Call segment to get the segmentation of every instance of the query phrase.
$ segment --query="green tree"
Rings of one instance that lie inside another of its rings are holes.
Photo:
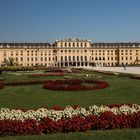
[[[94,62],[90,62],[89,65],[93,67],[94,66],[97,64]]]
[[[3,64],[6,66],[14,66],[18,65],[18,62],[16,61],[17,60],[11,57],[10,57],[6,59],[5,58]]]

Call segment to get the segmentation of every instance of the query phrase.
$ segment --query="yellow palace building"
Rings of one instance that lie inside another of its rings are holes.
[[[44,66],[51,67],[49,66],[64,67],[70,66],[79,67],[87,67],[94,64],[96,65],[103,66],[113,66],[124,65],[140,64],[140,43],[95,43],[85,39],[66,39],[62,40],[57,40],[53,43],[0,43],[0,66],[3,66],[4,64],[5,59],[14,58],[18,65],[23,66]]]

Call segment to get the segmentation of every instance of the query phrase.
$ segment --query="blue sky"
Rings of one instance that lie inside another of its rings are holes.
[[[0,42],[53,42],[57,39],[68,38],[72,37],[77,38],[83,38],[92,40],[94,42],[136,42],[134,41],[140,42],[140,0],[0,0]]]

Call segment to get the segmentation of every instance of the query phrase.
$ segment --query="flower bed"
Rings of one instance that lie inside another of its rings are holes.
[[[35,80],[37,81],[18,81],[8,82],[4,85],[10,86],[14,86],[27,85],[32,85],[39,84],[43,84],[48,81],[44,80],[44,81],[39,80]]]
[[[31,74],[27,76],[29,77],[38,77],[51,76],[64,76],[64,73],[49,73],[45,74]]]
[[[59,90],[67,90],[78,91],[89,90],[93,90],[102,89],[107,87],[110,85],[107,82],[94,80],[83,80],[74,79],[70,80],[61,80],[51,81],[45,82],[45,84],[43,86],[44,89]],[[92,86],[88,86],[83,84],[83,83],[90,84],[95,84]]]
[[[140,126],[140,105],[134,104],[130,105],[120,105],[112,107],[107,106],[103,105],[99,106],[94,105],[89,107],[88,109],[80,107],[76,107],[76,108],[69,106],[62,110],[61,108],[57,107],[58,110],[50,110],[46,108],[40,108],[37,110],[30,110],[24,111],[5,108],[1,108],[0,111],[0,135],[22,135],[33,134],[50,133],[78,131],[95,130],[99,129],[99,130],[119,128],[139,128]]]
[[[0,89],[3,89],[4,87],[4,82],[0,81]]]

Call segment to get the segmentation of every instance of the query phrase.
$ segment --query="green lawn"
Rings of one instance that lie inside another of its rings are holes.
[[[73,75],[72,77],[82,78],[86,78],[84,74],[89,74],[89,78],[98,78],[101,80],[107,81],[110,85],[108,88],[100,90],[86,91],[57,91],[47,90],[42,88],[42,85],[20,86],[8,86],[3,89],[0,90],[0,107],[19,108],[35,109],[44,106],[49,106],[47,107],[56,106],[60,106],[64,107],[68,105],[79,105],[83,107],[87,107],[92,105],[95,104],[110,104],[135,103],[139,104],[140,102],[140,90],[139,92],[140,84],[140,80],[136,80],[126,77],[112,76],[108,76],[103,74],[99,74],[94,72],[82,72],[81,77],[77,75]],[[100,131],[93,131],[83,132],[63,134],[42,135],[40,136],[28,136],[27,138],[29,139],[85,139],[90,139],[90,137],[93,139],[119,139],[119,137],[124,140],[127,139],[137,139],[140,135],[140,129],[135,129],[131,130],[122,130]],[[6,81],[10,81],[33,80],[40,80],[61,79],[64,77],[59,77],[53,76],[37,78],[29,78],[26,74],[24,75],[20,75],[4,74],[0,77],[3,77]],[[25,138],[27,137],[6,137],[2,139],[6,139],[27,139]],[[72,74],[68,74],[65,78],[70,78]]]
[[[95,131],[79,132],[62,133],[52,134],[43,135],[26,136],[13,136],[1,137],[0,139],[3,140],[139,140],[140,138],[140,129],[124,129],[118,130],[118,129],[116,130],[99,130]]]

